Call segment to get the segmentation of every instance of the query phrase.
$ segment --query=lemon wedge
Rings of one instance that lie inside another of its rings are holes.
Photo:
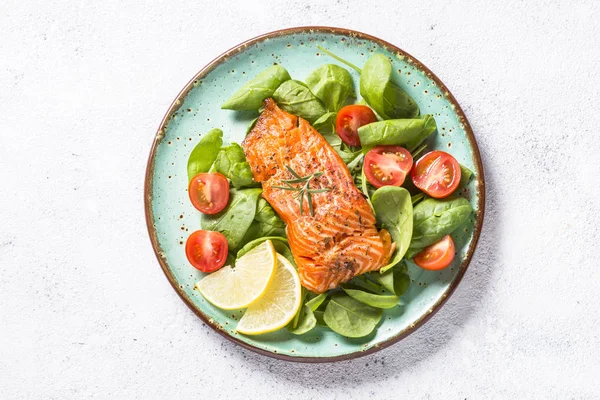
[[[247,307],[265,293],[275,274],[278,264],[275,250],[270,240],[267,240],[237,260],[235,268],[226,266],[206,276],[195,285],[204,298],[214,305],[225,310],[243,309]]]
[[[283,327],[290,322],[298,311],[301,305],[301,285],[297,271],[289,261],[281,255],[277,254],[277,265],[273,279],[264,293],[254,302],[250,305],[245,313],[238,323],[236,330],[240,333],[248,335],[255,335],[274,331]]]

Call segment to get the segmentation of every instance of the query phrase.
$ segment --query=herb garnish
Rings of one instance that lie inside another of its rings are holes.
[[[274,188],[299,192],[295,197],[300,202],[300,215],[303,215],[303,204],[305,196],[309,206],[310,215],[314,217],[314,211],[312,201],[312,194],[321,193],[329,191],[329,188],[317,189],[310,189],[309,185],[312,179],[317,178],[323,175],[323,172],[317,172],[313,174],[302,177],[287,165],[286,168],[296,179],[284,180],[281,181],[287,186],[271,186]],[[291,185],[299,183],[304,183],[304,185],[300,187],[295,187]]]

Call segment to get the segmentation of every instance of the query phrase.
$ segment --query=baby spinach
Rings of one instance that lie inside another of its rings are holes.
[[[373,280],[390,292],[398,296],[403,295],[407,290],[410,283],[410,279],[407,273],[407,268],[405,263],[400,263],[391,269],[384,272],[385,273],[373,272],[369,273],[369,278]]]
[[[353,81],[351,75],[346,69],[334,64],[325,64],[312,71],[306,79],[307,86],[314,95],[321,100],[329,112],[337,112],[344,104],[347,98],[353,95]]]
[[[364,304],[350,297],[344,293],[339,292],[332,295],[323,315],[324,321],[330,329],[339,334],[348,337],[353,338],[366,336],[373,331],[382,318],[382,310]]]
[[[240,258],[251,250],[259,245],[265,241],[270,240],[275,248],[277,245],[276,251],[285,256],[287,256],[277,250],[283,248],[279,246],[279,243],[283,244],[287,249],[288,241],[285,237],[271,236],[269,237],[261,237],[257,239],[251,241],[247,243],[239,250],[237,254],[237,258]],[[289,252],[289,247],[288,250]]]
[[[276,90],[282,83],[291,79],[289,74],[286,69],[279,65],[273,65],[260,73],[236,92],[221,106],[222,109],[239,110],[257,110],[261,107],[263,102],[266,98],[271,97]]]
[[[324,136],[327,134],[331,134],[336,138],[332,138],[336,144],[341,143],[341,139],[339,137],[336,133],[335,126],[337,114],[336,112],[327,112],[320,117],[313,123],[313,127],[318,131]],[[333,146],[334,144],[328,138],[328,142]]]
[[[465,198],[457,197],[459,198],[441,199],[427,198],[414,207],[414,214],[412,238],[410,245],[411,250],[422,249],[441,240],[445,236],[451,233],[467,220],[472,211],[471,204]]]
[[[224,175],[231,180],[234,187],[238,189],[244,187],[252,186],[255,184],[252,177],[252,173],[249,164],[246,160],[244,152],[240,145],[235,142],[230,145],[222,148],[219,152],[214,163],[214,170]]]
[[[413,118],[419,115],[419,108],[415,101],[401,88],[391,81],[392,75],[392,65],[389,59],[382,54],[375,54],[367,60],[362,70],[360,78],[360,94],[375,111],[384,119],[401,118]]]
[[[253,188],[240,190],[231,189],[229,203],[227,207],[222,211],[213,215],[201,214],[201,227],[205,230],[216,231],[222,233],[226,238],[228,242],[230,251],[234,252],[238,250],[241,245],[243,240],[255,217],[258,198],[263,190]]]
[[[402,296],[408,289],[410,285],[410,278],[408,274],[399,270],[394,270],[394,293],[398,296]]]
[[[362,72],[360,68],[346,60],[338,56],[324,48],[318,45],[317,44],[317,48],[326,54],[344,64],[345,64],[360,74]]]
[[[388,230],[393,240],[396,244],[396,248],[393,256],[388,265],[381,268],[379,272],[383,273],[394,266],[401,260],[408,249],[411,242],[411,237],[413,233],[413,211],[410,193],[404,188],[393,186],[385,186],[376,190],[372,197],[372,203],[374,208],[377,221],[382,227]]]
[[[303,305],[300,309],[297,315],[298,317],[295,325],[292,323],[289,324],[287,328],[289,332],[296,335],[300,335],[305,333],[313,329],[317,325],[317,320],[312,310],[307,306]]]
[[[259,224],[259,228],[258,237],[267,236],[275,236],[286,237],[285,224],[265,199],[259,197],[255,219]]]
[[[256,117],[251,121],[246,130],[246,135],[248,135],[252,130],[256,124],[258,117]]]
[[[327,327],[327,325],[324,319],[324,311],[316,310],[318,311],[314,311],[313,314],[315,318],[318,325],[325,327]]]
[[[222,140],[223,132],[219,129],[211,129],[206,135],[204,135],[192,151],[189,157],[187,166],[188,180],[189,182],[196,175],[203,172],[208,172],[216,158],[223,143],[223,138]]]
[[[410,119],[395,119],[371,123],[363,126],[358,129],[358,133],[364,152],[378,145],[400,145],[409,149],[413,149],[423,142],[428,136],[436,130],[436,123],[434,118],[430,115],[425,115],[420,118]]]
[[[303,118],[312,123],[327,112],[323,104],[309,89],[304,83],[294,80],[288,80],[280,85],[273,94],[273,98],[281,108],[288,112]]]
[[[385,309],[392,308],[399,304],[399,297],[395,295],[384,295],[374,294],[359,290],[343,288],[344,292],[354,299],[369,306],[377,308]]]
[[[323,303],[326,299],[327,298],[327,294],[326,293],[322,293],[306,302],[306,306],[308,306],[312,311],[316,311]]]
[[[461,175],[461,177],[459,185],[459,189],[464,187],[469,183],[473,176],[473,172],[468,168],[460,163]]]

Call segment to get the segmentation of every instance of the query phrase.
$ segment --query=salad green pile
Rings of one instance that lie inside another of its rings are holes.
[[[453,232],[467,220],[473,209],[465,198],[454,196],[442,199],[431,198],[418,191],[409,180],[402,186],[386,186],[376,189],[366,180],[363,165],[364,155],[372,148],[382,145],[404,146],[416,158],[427,146],[423,143],[438,129],[433,115],[420,115],[419,105],[392,79],[392,63],[382,54],[374,54],[361,69],[321,48],[321,50],[360,73],[359,92],[362,99],[357,103],[368,105],[377,115],[378,121],[361,126],[358,130],[361,146],[347,146],[336,133],[336,115],[343,106],[354,103],[357,97],[352,76],[345,68],[335,64],[322,65],[309,74],[304,82],[292,79],[287,70],[279,65],[271,66],[244,85],[221,106],[225,110],[254,110],[258,114],[266,98],[272,97],[282,109],[307,120],[322,134],[348,166],[358,187],[369,201],[376,217],[378,228],[388,230],[396,247],[389,264],[376,271],[357,276],[340,287],[322,294],[315,294],[303,288],[303,305],[287,328],[293,334],[304,334],[320,324],[346,337],[362,337],[371,333],[381,321],[383,310],[399,306],[401,296],[409,289],[408,262],[419,252]],[[225,209],[214,215],[202,214],[201,229],[220,232],[226,237],[229,247],[228,262],[232,262],[266,240],[271,240],[278,253],[295,263],[286,238],[285,225],[266,200],[262,198],[260,185],[253,181],[250,168],[239,143],[223,145],[223,131],[215,128],[203,136],[191,153],[187,167],[189,179],[201,172],[219,172],[229,179],[232,185],[229,202]],[[466,185],[473,173],[462,165],[461,185]]]

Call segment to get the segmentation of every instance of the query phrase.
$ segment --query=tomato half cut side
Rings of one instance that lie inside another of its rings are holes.
[[[442,151],[433,151],[426,154],[416,162],[412,171],[412,180],[415,186],[430,196],[436,198],[441,198],[446,197],[454,192],[460,183],[461,175],[460,165],[452,155]]]
[[[226,177],[219,173],[200,173],[193,177],[189,184],[188,193],[192,204],[196,209],[205,214],[215,214],[223,210],[227,205],[229,198],[229,183]]]
[[[364,160],[364,166],[365,176],[372,185],[378,188],[385,186],[401,186],[404,182],[407,175],[411,170],[413,162],[413,158],[408,150],[399,146],[377,146],[367,153]]]
[[[217,270],[225,264],[228,252],[228,243],[224,235],[219,232],[211,231],[199,230],[192,233],[188,238],[185,249],[188,261],[197,269],[203,272],[209,273]]]
[[[426,248],[415,256],[414,259],[415,264],[424,269],[429,270],[440,270],[448,267],[453,261],[455,254],[455,245],[450,235],[446,235],[442,240]]]
[[[378,121],[374,113],[368,106],[360,105],[349,105],[340,109],[336,117],[336,132],[344,143],[351,146],[360,146],[360,140],[358,134],[358,128],[373,122]]]

